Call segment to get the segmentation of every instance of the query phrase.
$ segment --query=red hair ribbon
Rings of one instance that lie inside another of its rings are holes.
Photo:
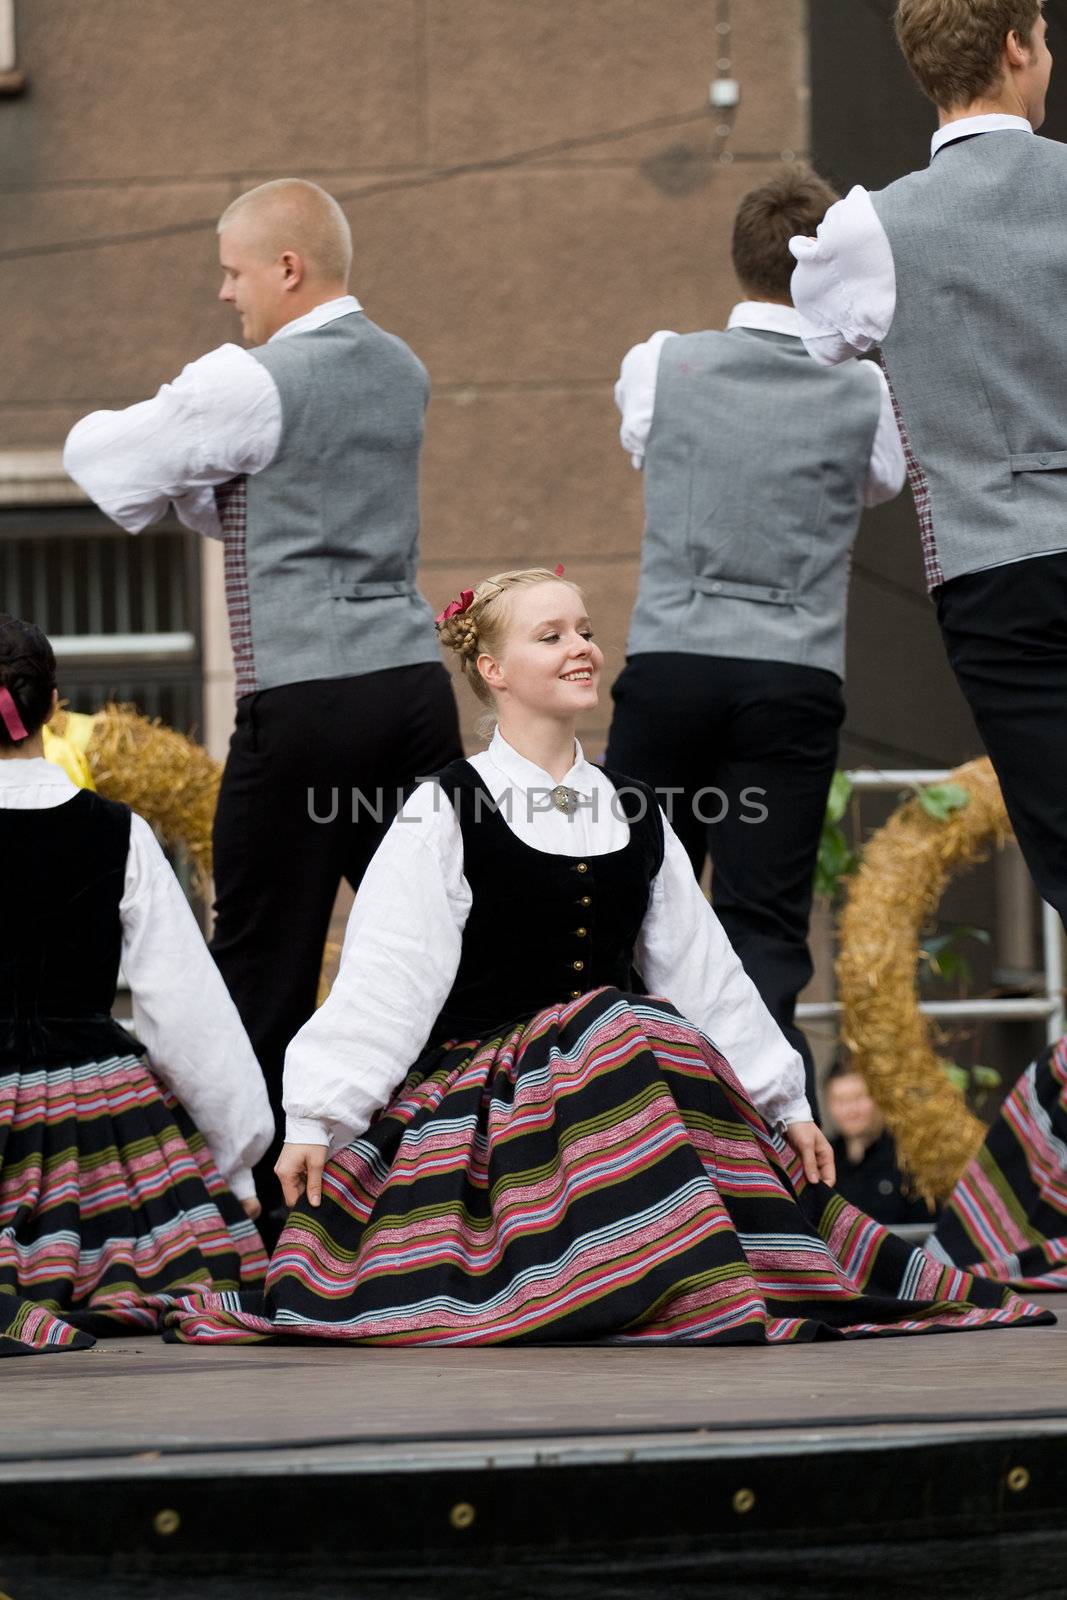
[[[457,615],[464,613],[469,609],[474,597],[474,591],[470,589],[463,589],[457,599],[452,600],[436,618],[437,624],[442,624]]]
[[[563,577],[565,572],[565,566],[561,563],[556,565],[555,569],[555,575],[559,578]]]
[[[25,739],[29,736],[14,700],[6,686],[0,688],[0,714],[10,738],[17,742]]]

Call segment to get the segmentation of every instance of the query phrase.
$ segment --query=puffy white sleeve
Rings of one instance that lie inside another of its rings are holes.
[[[132,994],[134,1031],[146,1049],[152,1070],[177,1098],[198,1127],[233,1193],[242,1200],[255,1194],[251,1168],[269,1146],[275,1129],[263,1076],[232,999],[213,960],[183,892],[147,822],[134,813],[120,915],[123,929],[122,969]]]
[[[163,518],[172,502],[180,520],[195,531],[216,538],[222,537],[213,488],[240,474],[261,471],[275,456],[281,435],[281,402],[275,382],[263,366],[238,345],[226,344],[187,365],[173,383],[163,385],[154,397],[121,410],[100,410],[81,419],[68,434],[63,457],[65,470],[112,520],[133,534]]]
[[[892,324],[896,303],[895,267],[889,242],[867,191],[858,185],[827,211],[814,239],[798,235],[790,240],[790,249],[797,262],[791,281],[792,300],[801,318],[801,335],[811,356],[823,365],[834,365],[853,356],[865,354],[882,342]]]
[[[292,1040],[286,1053],[283,1086],[287,1143],[323,1143],[337,1149],[365,1130],[374,1113],[387,1103],[423,1049],[459,969],[463,931],[471,908],[471,891],[463,875],[462,836],[452,804],[438,784],[425,783],[415,790],[386,834],[361,883],[346,930],[338,974],[329,997]]]
[[[677,335],[672,330],[658,330],[646,341],[633,347],[623,359],[614,392],[615,402],[621,414],[620,443],[630,455],[632,464],[637,470],[642,467],[655,404],[659,360],[664,342]]]
[[[768,1123],[782,1125],[811,1120],[812,1113],[805,1095],[804,1065],[774,1021],[736,955],[718,919],[695,878],[689,858],[669,823],[664,819],[665,851],[635,952],[635,963],[650,993],[664,997],[711,1039],[737,1076],[753,1104]]]
[[[864,500],[865,506],[872,507],[895,498],[903,488],[907,474],[906,459],[888,382],[882,368],[873,362],[864,362],[863,367],[870,372],[872,381],[878,383],[880,399],[880,413],[870,457]]]

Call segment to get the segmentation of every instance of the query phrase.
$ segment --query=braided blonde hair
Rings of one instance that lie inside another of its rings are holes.
[[[440,642],[459,656],[462,672],[478,699],[489,708],[495,707],[492,692],[477,667],[478,656],[483,653],[498,654],[507,630],[509,608],[506,597],[515,588],[547,582],[563,582],[580,594],[578,586],[550,569],[537,567],[503,572],[482,581],[473,592],[473,597],[467,609],[436,623]]]

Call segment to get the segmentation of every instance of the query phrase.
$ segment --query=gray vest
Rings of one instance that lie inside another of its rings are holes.
[[[876,378],[853,361],[835,369],[817,366],[798,337],[740,328],[686,335],[665,341],[659,361],[655,405],[645,460],[646,519],[638,596],[628,643],[628,655],[657,651],[781,661],[819,667],[843,676],[845,623],[850,551],[859,521],[881,401]]]
[[[882,354],[917,464],[912,480],[928,543],[931,582],[1067,546],[1067,411],[1064,401],[1067,360],[1067,150],[1060,144],[1008,129],[964,139],[941,148],[928,169],[908,175],[870,198],[891,244],[897,283],[896,312]]]
[[[263,689],[296,682],[356,676],[380,669],[440,660],[431,610],[415,586],[419,552],[419,459],[428,389],[426,370],[402,340],[380,329],[359,311],[312,330],[277,339],[250,352],[273,377],[282,401],[282,434],[276,458],[264,471],[248,477],[244,561],[254,686]]]

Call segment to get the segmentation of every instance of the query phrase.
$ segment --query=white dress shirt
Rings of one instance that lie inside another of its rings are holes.
[[[364,1131],[375,1111],[387,1104],[421,1053],[455,979],[473,894],[463,872],[462,833],[453,806],[437,784],[418,786],[388,831],[363,878],[346,930],[339,971],[329,998],[293,1039],[286,1054],[283,1093],[289,1143],[344,1145]],[[651,994],[665,997],[716,1044],[767,1121],[782,1124],[810,1120],[802,1063],[767,1011],[697,883],[684,848],[665,820],[665,851],[635,951],[635,963]],[[508,745],[497,731],[488,749],[470,760],[517,838],[548,855],[601,856],[625,847],[630,833],[610,780],[576,748],[576,762],[562,783],[577,791],[582,804],[570,816],[556,810],[548,798],[555,780]],[[508,961],[507,927],[501,929],[500,960]]]
[[[616,404],[622,415],[620,437],[623,448],[630,454],[634,468],[642,468],[655,405],[658,366],[663,345],[668,339],[679,336],[671,330],[659,330],[644,342],[633,347],[624,358],[614,392]],[[864,500],[868,507],[896,497],[904,485],[906,465],[888,385],[880,368],[873,363],[863,364],[871,373],[870,383],[879,386],[880,412],[869,464]],[[801,318],[792,307],[766,302],[742,302],[732,309],[726,328],[746,328],[801,337]]]
[[[833,365],[877,347],[889,332],[896,309],[896,278],[890,243],[866,189],[858,185],[828,210],[815,239],[796,235],[789,244],[797,263],[791,282],[792,297],[800,315],[800,333],[809,352],[820,364]],[[998,113],[957,119],[936,130],[931,143],[932,159],[945,144],[990,132],[1015,131],[1032,137],[1034,131],[1026,118]]]
[[[88,415],[72,427],[62,456],[66,471],[110,518],[132,534],[143,530],[165,515],[171,502],[184,525],[211,538],[223,538],[213,489],[238,475],[259,473],[275,459],[282,433],[282,409],[278,387],[268,370],[244,348],[229,342],[188,364],[171,384],[164,384],[153,398],[118,411],[102,410]],[[269,342],[311,330],[362,309],[356,297],[348,294],[323,303],[278,330]]]
[[[275,1129],[263,1077],[235,1007],[203,939],[187,901],[147,821],[133,813],[121,909],[122,968],[133,1001],[133,1031],[144,1046],[153,1072],[174,1094],[197,1125],[233,1194],[242,1200],[255,1194],[250,1168],[267,1150]],[[61,768],[43,759],[0,759],[0,809],[43,810],[65,804],[80,792]]]

